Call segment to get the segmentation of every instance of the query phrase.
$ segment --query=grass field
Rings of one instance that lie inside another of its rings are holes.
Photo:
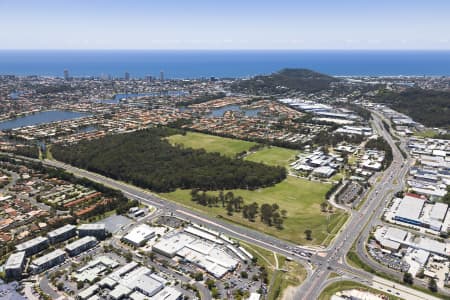
[[[336,211],[330,214],[321,212],[320,205],[325,199],[325,195],[331,185],[288,176],[286,180],[272,187],[264,188],[252,191],[248,190],[231,190],[235,195],[243,197],[245,204],[256,202],[260,206],[265,203],[271,204],[275,203],[288,212],[283,225],[284,229],[280,230],[263,224],[258,217],[254,223],[243,218],[241,212],[236,212],[231,216],[227,215],[226,210],[221,207],[206,207],[191,201],[190,190],[177,190],[173,192],[160,194],[160,196],[213,216],[219,216],[225,220],[261,231],[286,240],[301,244],[327,245],[337,233],[349,216],[342,211]],[[202,148],[210,152],[217,152],[229,156],[233,156],[244,151],[248,151],[255,143],[234,139],[219,137],[200,133],[188,132],[184,135],[174,135],[167,138],[171,144],[177,144],[196,149]],[[249,155],[244,159],[256,162],[262,162],[269,165],[288,166],[300,151],[278,147],[265,147]],[[307,228],[312,230],[312,241],[306,240],[304,232]],[[212,194],[219,192],[208,192]]]
[[[425,130],[420,132],[416,132],[415,131],[414,136],[425,138],[433,138],[438,135],[438,132],[432,129],[427,129]]]
[[[299,151],[285,148],[275,147],[266,147],[259,150],[254,153],[252,153],[244,159],[255,162],[262,162],[269,165],[283,166],[286,167],[295,160],[295,156],[299,153]]]
[[[318,299],[321,300],[328,300],[337,292],[347,290],[355,289],[367,291],[380,295],[385,295],[387,300],[388,299],[393,300],[398,300],[403,299],[394,296],[390,294],[387,294],[372,288],[370,288],[356,282],[350,281],[342,281],[334,283],[333,283],[324,289],[324,290],[321,294]]]
[[[245,203],[251,203],[256,202],[260,206],[265,203],[271,204],[276,203],[288,212],[284,224],[284,229],[280,230],[263,224],[258,220],[255,222],[251,222],[243,218],[241,213],[235,213],[231,216],[228,216],[225,209],[221,207],[206,207],[191,201],[190,190],[178,190],[174,192],[159,194],[164,198],[178,202],[186,206],[205,212],[212,216],[220,215],[226,220],[265,232],[283,239],[302,244],[312,244],[319,245],[326,240],[329,242],[334,234],[338,232],[337,228],[347,216],[341,211],[336,212],[328,215],[321,212],[320,205],[324,200],[325,194],[330,187],[329,185],[288,176],[286,180],[272,187],[264,188],[253,191],[247,190],[232,190],[235,195],[242,196]],[[308,229],[312,230],[313,241],[306,241],[304,231]]]
[[[231,157],[237,156],[235,155],[244,151],[248,151],[251,147],[257,145],[257,143],[235,139],[221,137],[205,134],[193,132],[187,132],[186,135],[177,134],[168,137],[168,141],[173,145],[180,144],[187,148],[200,149],[204,149],[209,152],[218,152],[222,154]]]
[[[257,257],[258,265],[260,266],[264,266],[268,272],[269,286],[271,287],[267,295],[267,300],[273,300],[280,299],[286,289],[290,286],[294,287],[299,285],[303,282],[307,275],[307,271],[303,266],[293,261],[287,261],[285,256],[277,254],[278,262],[278,269],[276,269],[276,265],[274,253],[265,249],[252,245],[247,244],[243,242],[239,243],[245,248],[255,257]]]

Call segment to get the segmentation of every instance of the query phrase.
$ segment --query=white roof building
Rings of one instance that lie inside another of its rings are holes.
[[[423,199],[406,195],[400,202],[398,207],[394,218],[397,220],[409,223],[416,225],[422,225],[420,218],[425,202]]]
[[[142,224],[132,229],[128,234],[123,237],[123,240],[132,244],[135,246],[141,246],[145,244],[149,239],[153,238],[156,234],[156,233],[155,229],[146,224]]]

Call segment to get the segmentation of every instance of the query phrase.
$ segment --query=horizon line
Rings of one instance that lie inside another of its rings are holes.
[[[150,48],[146,49],[134,48],[113,48],[115,49],[107,48],[74,48],[70,49],[66,48],[31,48],[27,49],[23,48],[11,49],[0,49],[1,52],[12,51],[287,51],[285,52],[292,51],[325,51],[339,51],[343,52],[360,51],[377,51],[381,52],[392,51],[398,52],[403,51],[403,52],[408,51],[420,51],[441,52],[445,52],[450,51],[450,49],[428,49],[426,48],[408,49],[395,48],[391,49],[388,48],[384,49],[371,49],[367,48],[351,49],[334,48],[326,49],[317,48],[301,49],[264,48],[256,49],[249,48],[219,49],[200,48],[194,49],[186,48],[188,49],[175,49],[171,48],[163,49],[154,49]]]

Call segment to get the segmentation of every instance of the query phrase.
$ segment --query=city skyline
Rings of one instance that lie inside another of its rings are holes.
[[[212,3],[200,0],[186,2],[174,1],[170,3],[133,0],[123,3],[104,1],[79,1],[75,2],[47,0],[37,2],[2,0],[0,4],[0,27],[9,29],[0,31],[0,50],[69,49],[81,49],[92,50],[96,49],[177,50],[202,49],[217,50],[254,50],[258,49],[273,50],[321,50],[330,49],[353,50],[359,49],[376,50],[450,50],[450,38],[446,29],[450,27],[450,21],[446,15],[450,8],[450,3],[438,0],[429,2],[415,1],[381,1],[373,2],[352,0],[338,3],[326,0],[315,4],[304,1],[258,2],[253,0],[242,3],[234,0],[223,3]]]

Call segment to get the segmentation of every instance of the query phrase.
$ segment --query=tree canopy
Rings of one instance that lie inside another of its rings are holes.
[[[450,92],[427,90],[416,88],[411,88],[399,93],[387,91],[383,91],[379,93],[375,100],[387,104],[392,108],[409,116],[415,121],[423,124],[428,127],[450,127]]]
[[[116,179],[126,181],[138,186],[158,192],[169,192],[178,188],[189,189],[197,188],[205,190],[234,189],[238,188],[251,189],[273,185],[286,178],[286,168],[269,166],[259,163],[229,158],[216,153],[209,153],[203,150],[196,150],[172,145],[165,139],[169,134],[180,133],[172,129],[162,128],[153,128],[126,134],[114,135],[91,141],[82,141],[74,145],[53,145],[52,150],[53,156],[57,159],[76,166]]]

